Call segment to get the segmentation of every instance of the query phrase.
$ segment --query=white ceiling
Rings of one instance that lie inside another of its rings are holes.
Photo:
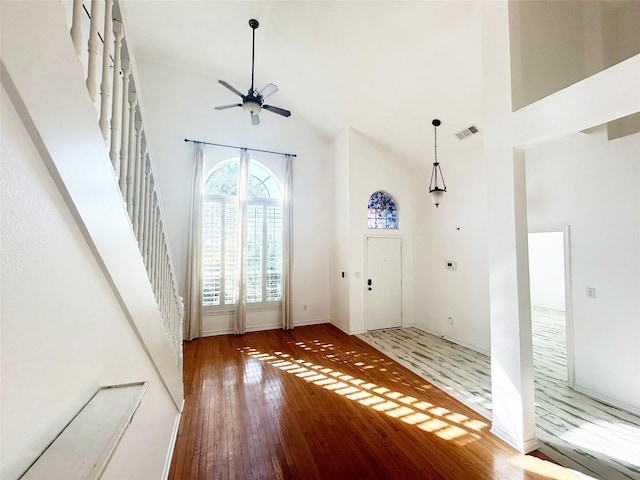
[[[480,5],[478,1],[317,1],[313,2],[293,1],[228,2],[212,1],[136,1],[126,2],[126,29],[138,59],[165,64],[211,77],[215,105],[203,104],[202,109],[236,102],[238,98],[215,81],[222,78],[244,93],[250,86],[251,38],[250,17],[259,20],[260,26],[256,31],[255,87],[261,88],[268,83],[275,83],[280,89],[267,103],[291,110],[293,115],[302,117],[329,140],[349,126],[362,132],[388,150],[409,160],[419,157],[423,166],[425,150],[431,153],[433,146],[432,118],[440,118],[443,123],[438,132],[439,152],[455,146],[455,133],[475,123],[481,128],[482,98]]]

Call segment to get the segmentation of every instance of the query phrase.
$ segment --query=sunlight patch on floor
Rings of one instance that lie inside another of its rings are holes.
[[[281,352],[274,352],[273,356],[246,346],[243,353],[317,386],[333,392],[350,400],[425,431],[436,435],[440,438],[461,445],[468,444],[480,438],[474,431],[489,426],[478,420],[468,421],[466,416],[415,398],[373,383],[347,375],[342,372],[301,360],[296,360]],[[363,370],[373,367],[361,361],[354,364]],[[303,341],[295,344],[303,348],[308,348]],[[325,355],[326,358],[334,358],[334,355]],[[419,411],[428,411],[431,415]]]
[[[519,467],[526,471],[557,480],[581,480],[585,478],[590,478],[572,471],[563,467],[542,459],[528,455],[516,455],[509,459],[509,463],[510,463]]]
[[[577,428],[573,428],[559,436],[564,440],[578,447],[588,451],[596,448],[592,440],[594,436],[599,436],[606,438],[607,430],[611,430],[611,425],[602,426],[597,424],[586,423]],[[633,429],[621,424],[622,427],[627,427],[626,438],[632,437],[637,439],[637,443],[638,449],[635,454],[630,451],[625,451],[617,446],[614,442],[608,443],[604,442],[596,446],[598,451],[610,457],[631,464],[637,464],[639,459],[638,451],[640,451],[640,427]],[[624,441],[621,437],[620,441]]]

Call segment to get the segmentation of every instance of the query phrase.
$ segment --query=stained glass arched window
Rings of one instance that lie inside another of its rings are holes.
[[[397,229],[398,225],[397,210],[395,202],[391,195],[383,191],[376,191],[370,197],[368,203],[368,228],[375,229]]]

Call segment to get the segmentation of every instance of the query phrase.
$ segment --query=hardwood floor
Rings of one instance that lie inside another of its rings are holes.
[[[533,308],[533,332],[534,375],[536,392],[536,433],[542,443],[541,450],[561,463],[592,477],[609,480],[640,479],[640,418],[585,396],[567,386],[566,353],[562,312],[538,308]],[[361,337],[369,343],[483,415],[487,419],[491,418],[490,360],[487,356],[414,328],[407,328],[366,333]]]
[[[489,433],[486,419],[356,337],[349,337],[331,325],[299,327],[290,332],[272,331],[204,338],[184,344],[185,404],[171,466],[169,479],[514,479],[579,478],[566,469],[539,458],[519,454]]]

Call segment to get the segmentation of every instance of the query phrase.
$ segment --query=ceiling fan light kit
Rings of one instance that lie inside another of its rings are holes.
[[[227,82],[219,79],[219,83],[234,93],[242,98],[242,103],[232,104],[214,107],[217,111],[241,106],[243,110],[250,113],[252,125],[258,125],[260,122],[259,113],[263,110],[268,111],[286,117],[291,115],[290,111],[274,106],[264,104],[264,100],[278,91],[277,85],[272,84],[268,84],[260,91],[254,88],[255,41],[255,31],[259,26],[259,22],[255,19],[249,19],[249,25],[252,30],[252,57],[251,80],[251,86],[246,95],[244,95],[238,90]]]
[[[441,125],[441,120],[435,119],[431,122],[434,127],[434,160],[429,188],[429,193],[434,204],[438,208],[444,196],[444,193],[447,191],[445,183],[437,156],[437,127]],[[439,177],[442,184],[442,189],[439,185],[438,178]]]

